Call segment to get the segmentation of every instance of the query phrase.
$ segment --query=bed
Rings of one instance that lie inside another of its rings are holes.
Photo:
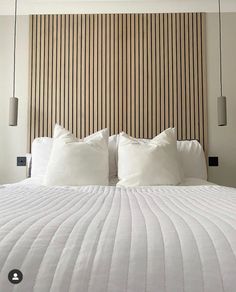
[[[16,291],[26,292],[35,291],[45,292],[50,291],[54,292],[79,291],[103,292],[184,291],[198,292],[202,291],[213,292],[223,291],[234,292],[236,288],[236,190],[211,184],[199,179],[185,180],[181,186],[138,187],[127,188],[111,186],[61,187],[43,187],[39,180],[31,178],[16,184],[0,186],[0,290],[5,292]],[[10,283],[7,276],[10,270],[16,268],[23,272],[24,279],[17,286]]]

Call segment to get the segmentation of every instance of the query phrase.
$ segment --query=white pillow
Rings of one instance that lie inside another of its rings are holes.
[[[109,179],[112,180],[115,178],[117,178],[117,136],[119,135],[113,135],[109,137],[108,147],[109,153]]]
[[[190,140],[192,141],[177,141],[177,147],[184,174],[185,177],[197,178],[205,180],[207,180],[207,168],[205,155],[203,149],[201,145],[198,141],[194,140]]]
[[[38,138],[35,138],[32,144],[32,162],[31,177],[35,178],[38,177],[42,177],[45,175],[48,163],[50,156],[53,143],[53,139],[48,137],[42,137]]]
[[[83,140],[76,139],[70,132],[58,125],[56,125],[54,131],[54,136],[52,149],[44,180],[44,185],[51,186],[57,185],[70,186],[93,185],[108,185],[109,168],[108,161],[108,130],[106,129],[93,134]]]
[[[181,141],[177,141],[177,150],[179,154],[179,159],[184,177],[189,178],[196,178],[204,180],[207,180],[207,167],[205,154],[201,144],[196,140],[185,140]],[[147,143],[151,140],[149,139],[138,139],[136,140],[141,141]]]
[[[47,168],[52,148],[53,142],[53,138],[45,137],[41,137],[39,138],[35,138],[32,144],[32,162],[31,177],[35,178],[42,177],[45,175]],[[117,177],[117,136],[119,135],[114,135],[109,137],[108,147],[109,155],[109,176],[110,180],[111,180]]]
[[[177,150],[175,130],[173,129],[168,129],[163,132],[148,142],[143,141],[130,137],[126,133],[121,133],[119,138],[118,155],[118,173],[119,181],[117,185],[124,186],[140,186],[163,185],[178,185],[182,179],[182,174],[179,162]]]

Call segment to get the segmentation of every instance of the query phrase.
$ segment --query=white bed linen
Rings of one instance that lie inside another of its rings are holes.
[[[188,186],[207,185],[213,185],[215,184],[208,181],[197,178],[184,178],[180,185],[178,186]],[[37,176],[39,177],[34,177],[28,178],[18,183],[22,184],[35,185],[43,185],[43,176]],[[109,186],[116,186],[119,180],[118,177],[115,177],[109,180]]]
[[[44,187],[31,180],[21,183],[0,187],[0,292],[23,292],[40,291],[65,292],[69,291],[82,292],[124,292],[152,292],[161,291],[176,292],[180,291],[193,292],[216,292],[220,291],[235,292],[236,285],[236,190],[215,185],[185,186],[135,187],[131,188],[94,186],[80,187]],[[9,271],[17,267],[23,272],[24,278],[20,284],[14,286],[8,282],[7,276]]]

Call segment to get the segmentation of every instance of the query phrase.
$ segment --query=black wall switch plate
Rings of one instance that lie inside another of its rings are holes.
[[[17,157],[17,166],[26,166],[26,157]]]
[[[208,157],[208,163],[210,167],[217,167],[219,164],[218,157],[216,156],[210,156],[212,157]]]

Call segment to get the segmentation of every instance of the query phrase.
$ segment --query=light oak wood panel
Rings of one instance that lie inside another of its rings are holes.
[[[32,140],[39,136],[51,136],[55,122],[59,123],[81,138],[105,127],[109,128],[111,135],[123,131],[136,137],[150,138],[156,135],[166,128],[176,126],[178,139],[198,139],[207,150],[207,115],[205,49],[205,15],[200,13],[181,14],[118,14],[90,15],[35,15],[30,18],[30,42],[31,46],[30,61],[30,84],[28,146],[30,151]]]

